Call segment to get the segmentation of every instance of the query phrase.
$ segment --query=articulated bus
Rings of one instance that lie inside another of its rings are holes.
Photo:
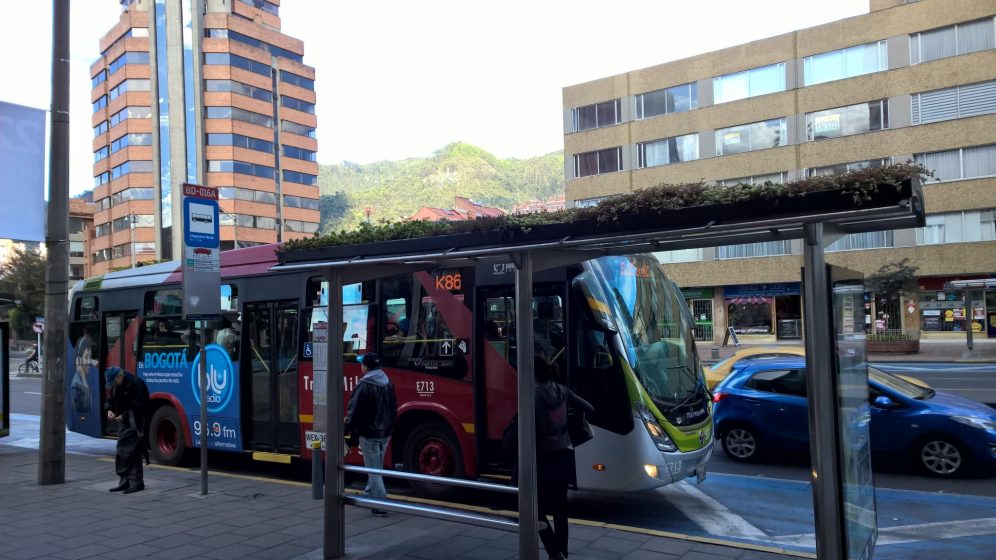
[[[72,289],[66,407],[69,430],[96,437],[113,436],[117,427],[100,413],[108,396],[100,372],[113,365],[136,373],[148,383],[152,404],[147,427],[153,458],[163,464],[178,464],[187,450],[200,445],[200,395],[197,365],[202,350],[208,358],[208,449],[251,454],[253,459],[283,462],[311,458],[305,439],[313,424],[314,347],[328,339],[328,285],[318,272],[270,272],[276,261],[275,244],[222,252],[221,319],[205,322],[207,337],[201,341],[200,327],[182,319],[179,262],[169,262],[115,272],[80,282]],[[579,265],[537,273],[534,277],[533,321],[535,352],[557,368],[561,380],[596,407],[589,420],[595,437],[575,449],[578,489],[640,491],[691,477],[701,481],[713,446],[711,400],[692,338],[693,323],[681,293],[650,256],[602,257]],[[512,459],[502,455],[501,438],[517,410],[516,339],[513,264],[424,271],[346,286],[336,297],[343,297],[345,403],[361,374],[356,355],[376,351],[398,392],[399,413],[386,464],[431,475],[477,478],[507,473]],[[444,492],[437,484],[416,487],[428,495]],[[362,463],[354,449],[346,461]]]

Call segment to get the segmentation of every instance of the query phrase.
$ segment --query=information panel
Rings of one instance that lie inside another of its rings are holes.
[[[840,494],[843,506],[842,519],[848,560],[863,560],[872,558],[877,535],[876,502],[870,450],[870,410],[868,384],[868,366],[866,358],[866,337],[864,333],[863,280],[852,271],[835,267],[829,267],[832,294],[833,316],[833,331],[836,358],[834,367],[837,407],[837,417],[840,481]]]

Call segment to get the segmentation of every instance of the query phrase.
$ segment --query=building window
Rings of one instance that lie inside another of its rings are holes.
[[[621,122],[621,100],[617,99],[604,102],[576,108],[573,109],[573,123],[575,132],[618,124]]]
[[[208,92],[227,92],[236,93],[270,103],[273,99],[272,93],[268,90],[233,80],[218,80],[210,79],[205,81],[205,90]]]
[[[238,0],[242,3],[256,8],[273,15],[278,15],[278,6],[275,4],[266,0]]]
[[[280,80],[285,83],[287,83],[313,91],[314,91],[314,80],[284,70],[280,70]]]
[[[816,167],[806,169],[806,177],[813,177],[840,174],[856,170],[876,168],[892,164],[892,158],[879,159]]]
[[[934,178],[939,181],[948,181],[992,176],[996,175],[996,144],[921,154],[915,154],[914,158],[916,162],[921,164],[934,172]]]
[[[152,135],[149,133],[134,133],[130,134],[126,134],[115,140],[110,145],[110,153],[115,153],[121,149],[130,146],[151,146],[152,142]]]
[[[620,147],[606,149],[574,155],[575,177],[581,177],[614,172],[622,170],[622,149]]]
[[[109,150],[108,146],[105,146],[94,152],[94,161],[97,162],[109,156]]]
[[[94,113],[106,107],[107,103],[107,95],[103,95],[92,103],[92,108]]]
[[[316,233],[318,231],[319,223],[305,222],[297,220],[284,220],[284,231],[305,233],[310,234]]]
[[[926,92],[913,94],[911,98],[913,124],[922,124],[986,114],[996,113],[996,80],[979,83],[959,86]]]
[[[251,189],[232,187],[219,187],[219,196],[221,199],[236,200],[241,200],[260,203],[271,204],[276,204],[276,195],[271,192],[262,191]]]
[[[147,118],[151,118],[151,107],[145,106],[129,106],[112,115],[109,119],[110,125],[112,127],[128,119],[134,118],[138,119]]]
[[[149,53],[145,51],[128,51],[123,54],[110,63],[108,67],[108,74],[112,75],[124,66],[128,64],[132,64],[145,65],[149,64]]]
[[[642,119],[672,113],[682,112],[697,108],[697,83],[691,83],[636,95],[636,119]]]
[[[696,160],[698,159],[698,133],[637,144],[638,150],[639,167],[644,168]]]
[[[105,197],[100,199],[95,202],[97,212],[109,209],[111,205],[109,197]]]
[[[886,41],[884,40],[811,56],[804,58],[804,84],[808,86],[862,75],[875,72],[887,70],[888,66]]]
[[[911,64],[916,64],[953,56],[991,49],[996,45],[996,37],[994,37],[994,21],[992,17],[981,20],[954,25],[918,33],[910,34],[910,54]]]
[[[110,180],[110,172],[104,172],[94,177],[94,187],[98,187],[109,182]]]
[[[717,186],[753,185],[762,185],[766,183],[781,184],[785,183],[787,172],[778,172],[769,174],[736,178],[728,179],[717,181]]]
[[[283,180],[289,182],[297,183],[307,185],[317,185],[317,175],[313,175],[294,171],[284,170],[283,173]]]
[[[216,38],[226,38],[237,41],[250,46],[261,49],[270,53],[274,56],[285,58],[301,63],[303,62],[303,56],[299,54],[276,46],[246,35],[227,29],[221,29],[209,28],[205,30],[205,37]]]
[[[284,205],[288,207],[308,209],[311,210],[319,210],[319,201],[316,199],[307,198],[289,195],[284,195]]]
[[[315,104],[291,97],[281,95],[281,106],[311,114],[315,114]]]
[[[316,138],[316,129],[310,126],[297,123],[291,121],[281,120],[281,131],[308,137],[313,139]]]
[[[237,173],[270,179],[274,179],[274,168],[272,167],[240,161],[226,160],[212,160],[208,162],[208,172],[218,172]]]
[[[105,223],[103,224],[99,224],[94,227],[94,237],[101,237],[107,235],[111,232],[111,223]]]
[[[70,257],[75,257],[79,258],[84,256],[84,242],[80,241],[70,241],[69,254]]]
[[[207,145],[218,145],[239,147],[267,153],[274,153],[274,143],[270,141],[260,139],[236,134],[221,133],[217,134],[212,133],[207,135]]]
[[[122,94],[131,91],[150,91],[150,80],[146,79],[128,79],[121,82],[108,92],[109,100],[113,100]]]
[[[598,206],[601,202],[607,199],[609,197],[594,197],[590,198],[579,199],[574,201],[574,208],[590,208]]]
[[[109,197],[109,207],[115,206],[122,203],[134,200],[153,200],[154,196],[154,188],[136,188],[132,187],[114,194]],[[152,227],[151,222],[148,227]]]
[[[94,133],[94,137],[96,137],[107,132],[108,128],[108,121],[103,121],[93,128]]]
[[[153,171],[152,161],[144,160],[131,160],[111,169],[110,176],[111,180],[116,179],[124,175],[131,173],[152,173]]]
[[[825,248],[827,252],[883,248],[890,248],[894,246],[894,232],[890,230],[885,231],[868,232],[849,234],[842,237]]]
[[[237,55],[229,53],[211,53],[204,53],[204,64],[209,65],[222,65],[231,66],[242,69],[261,75],[269,77],[271,73],[271,69],[270,65]]]
[[[286,157],[312,162],[316,162],[316,152],[291,146],[283,145],[283,155]]]
[[[267,115],[243,109],[235,108],[228,106],[207,106],[206,118],[215,119],[232,119],[269,128],[273,128],[273,118]]]
[[[83,231],[85,222],[82,218],[70,217],[69,222],[69,232],[71,235],[80,233]]]
[[[807,140],[812,141],[839,137],[886,129],[889,128],[888,100],[879,100],[870,102],[820,111],[806,114],[807,134]]]
[[[275,218],[249,215],[243,214],[230,214],[224,211],[219,218],[219,224],[226,226],[236,226],[242,228],[252,228],[273,230],[277,229],[277,223]],[[249,246],[243,245],[240,241],[240,246]]]
[[[722,246],[716,247],[716,259],[724,259],[747,258],[786,255],[791,254],[790,240],[781,240],[777,241],[762,242],[743,244]]]
[[[917,245],[923,245],[969,242],[988,241],[996,241],[996,210],[990,209],[983,209],[930,215],[926,216],[926,226],[917,230]]]
[[[714,104],[718,104],[761,95],[783,91],[786,87],[786,75],[784,62],[717,77],[713,78]]]
[[[747,152],[787,145],[787,127],[785,118],[780,118],[716,130],[716,155],[727,155]]]
[[[701,248],[686,249],[658,252],[654,254],[658,261],[665,264],[674,263],[695,262],[703,260],[703,252]]]
[[[105,81],[107,77],[107,72],[104,68],[98,72],[96,76],[92,77],[92,88],[96,88],[97,86]]]

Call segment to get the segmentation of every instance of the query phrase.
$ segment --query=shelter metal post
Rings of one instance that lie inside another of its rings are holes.
[[[973,349],[973,335],[974,315],[974,311],[972,299],[972,293],[971,289],[966,289],[964,296],[966,317],[965,318],[967,350],[972,351]]]
[[[343,315],[342,294],[343,282],[341,269],[330,268],[327,273],[328,287],[328,359],[326,389],[326,428],[326,454],[323,557],[327,560],[343,558],[345,554],[345,507],[344,456],[342,452],[344,437],[343,396],[344,392],[342,343],[343,333],[342,319]]]
[[[836,403],[832,363],[834,352],[830,299],[824,249],[823,223],[812,223],[804,225],[804,264],[803,275],[805,346],[809,379],[807,386],[815,527],[817,554],[819,558],[845,558],[843,526],[839,514],[841,502],[840,481],[835,413]]]
[[[533,296],[532,268],[532,255],[529,251],[516,254],[514,260],[516,266],[515,289],[518,389],[518,454],[519,560],[536,560],[538,556],[538,517],[537,494],[534,379],[533,362],[534,357],[533,316],[532,306]]]

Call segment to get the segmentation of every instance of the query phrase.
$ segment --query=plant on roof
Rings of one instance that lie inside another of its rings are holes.
[[[782,184],[770,183],[720,186],[701,182],[674,185],[662,183],[630,193],[612,196],[592,208],[576,208],[559,211],[489,217],[463,221],[430,222],[426,221],[381,221],[374,224],[363,223],[354,230],[342,230],[313,238],[288,241],[282,248],[281,253],[306,249],[477,232],[496,231],[509,234],[526,231],[536,226],[587,221],[603,224],[624,223],[627,218],[658,214],[679,209],[710,205],[731,205],[751,201],[770,201],[772,207],[777,207],[781,199],[806,196],[817,192],[837,191],[855,206],[861,206],[881,190],[892,189],[899,191],[905,180],[917,178],[922,181],[934,174],[919,164],[902,163],[871,169],[863,169],[842,174],[810,177]]]

